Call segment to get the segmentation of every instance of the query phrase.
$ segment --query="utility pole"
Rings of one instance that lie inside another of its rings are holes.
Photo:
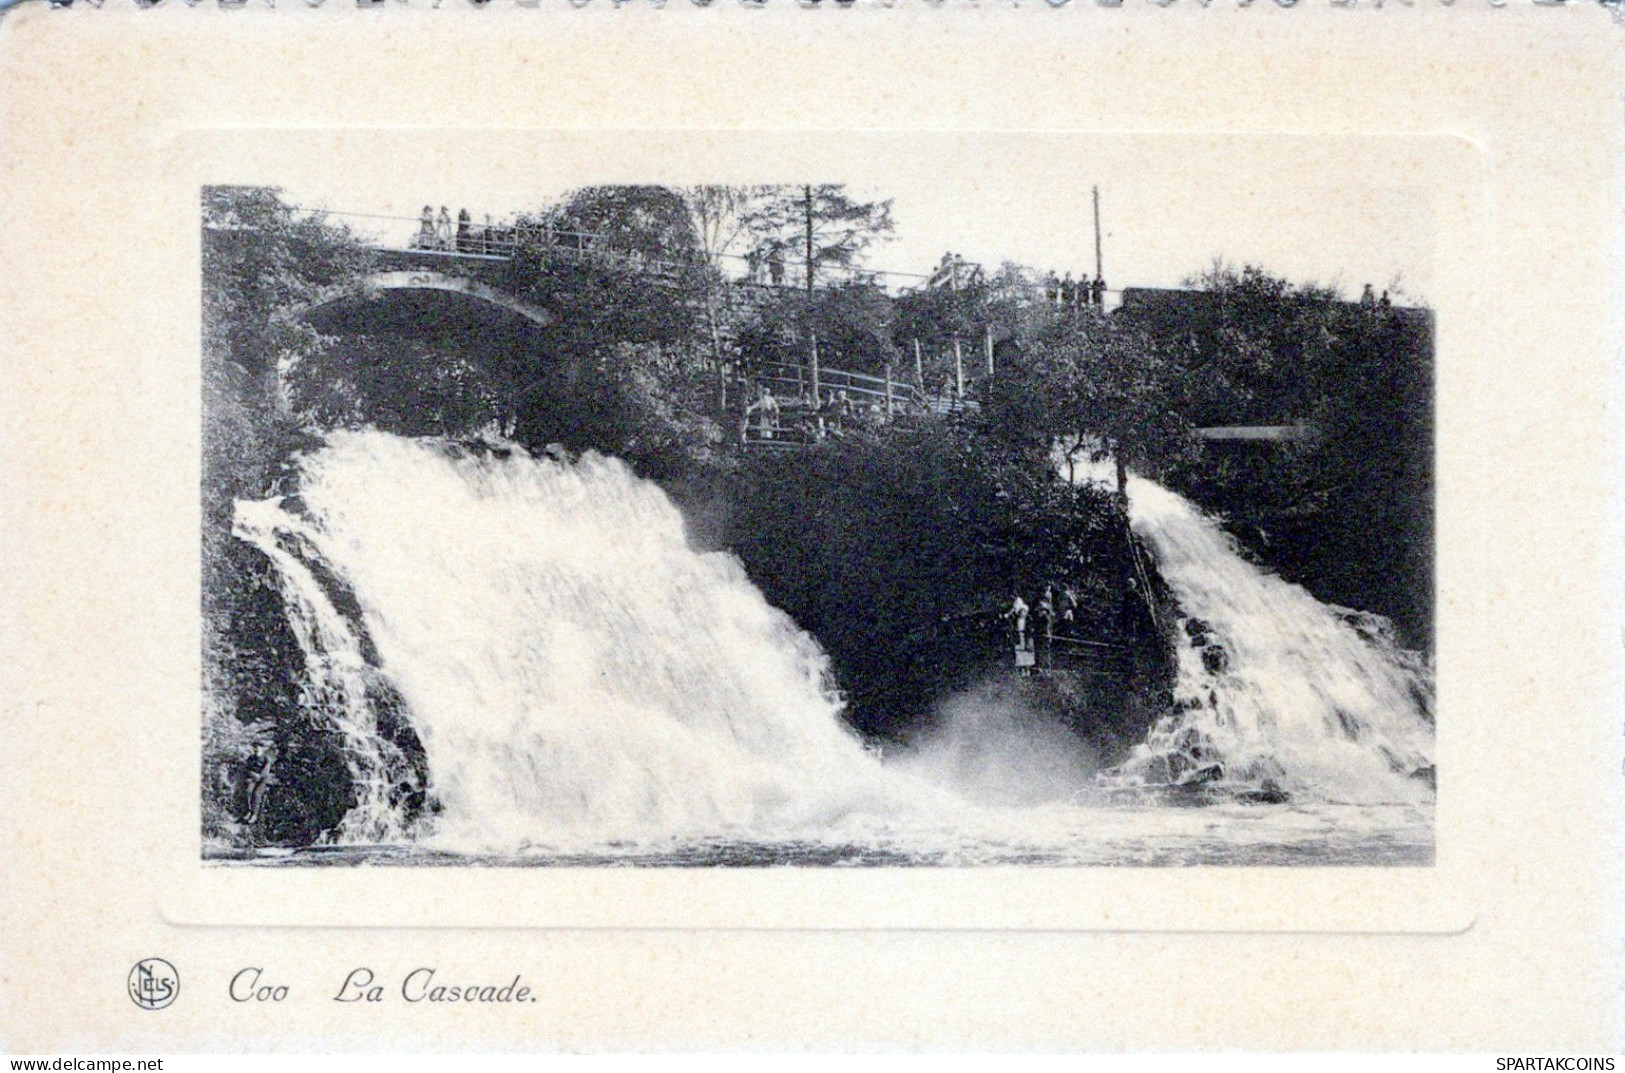
[[[805,282],[808,298],[812,299],[814,288],[814,234],[812,188],[810,184],[804,186],[805,246]],[[1097,231],[1098,229],[1098,193],[1097,195]]]
[[[993,377],[995,373],[994,354],[994,344],[991,327],[986,328],[985,341],[986,371],[989,378]]]
[[[817,334],[814,330],[811,334],[811,380],[813,396],[816,405],[821,398],[820,389],[819,352]]]
[[[810,324],[812,316],[812,306],[814,294],[814,286],[813,205],[811,184],[806,184],[804,190],[805,282],[807,302],[806,314]],[[819,399],[818,350],[816,332],[809,328],[811,335],[811,368],[813,397],[816,406]]]
[[[1097,184],[1093,189],[1093,201],[1095,244],[1096,279],[1103,279],[1102,239],[1101,234],[1100,200],[1099,189]]]

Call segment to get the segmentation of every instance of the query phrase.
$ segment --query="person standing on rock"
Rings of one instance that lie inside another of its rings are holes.
[[[274,772],[279,752],[275,742],[256,744],[249,760],[248,808],[245,822],[250,828],[259,820],[265,798],[270,789],[278,780]]]

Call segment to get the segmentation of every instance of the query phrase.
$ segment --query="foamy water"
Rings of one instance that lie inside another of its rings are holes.
[[[369,859],[421,863],[984,863],[1417,862],[1431,859],[1431,799],[1383,758],[1390,751],[1406,765],[1430,762],[1431,729],[1390,706],[1409,681],[1314,615],[1337,619],[1300,590],[1284,596],[1189,505],[1145,481],[1132,488],[1135,526],[1152,546],[1180,602],[1234,652],[1233,682],[1181,663],[1181,697],[1204,690],[1224,699],[1164,724],[1160,735],[1200,732],[1225,759],[1228,778],[1282,777],[1296,792],[1291,805],[1243,805],[1202,787],[1154,786],[1147,776],[1165,743],[1155,736],[1115,780],[1095,780],[1093,759],[1044,713],[1002,709],[973,693],[951,701],[937,734],[881,761],[846,725],[818,643],[763,599],[731,555],[693,551],[675,505],[617,460],[591,455],[573,463],[534,458],[508,444],[473,447],[366,432],[336,434],[300,464],[299,499],[238,504],[237,533],[271,556],[312,673],[306,706],[343,735],[362,801],[338,834],[343,846],[250,858],[286,862]],[[405,766],[366,708],[366,674],[384,674],[399,692],[426,752],[434,811],[410,828],[390,810],[388,788]],[[342,580],[360,611],[353,624],[324,596],[323,577]],[[362,633],[376,649],[376,668],[363,658]],[[1344,735],[1324,727],[1334,709]]]
[[[1170,758],[1191,757],[1197,769],[1211,757],[1226,781],[1269,781],[1296,796],[1331,802],[1401,802],[1429,796],[1433,763],[1432,680],[1425,662],[1394,643],[1389,625],[1380,618],[1332,608],[1315,600],[1307,591],[1247,562],[1223,528],[1187,501],[1153,482],[1132,477],[1128,488],[1132,529],[1151,547],[1158,569],[1182,612],[1175,700],[1184,713],[1164,720],[1123,770],[1149,778],[1166,777]]]

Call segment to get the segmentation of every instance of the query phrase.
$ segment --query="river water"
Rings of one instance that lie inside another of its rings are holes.
[[[1181,607],[1178,712],[1164,719],[1125,766],[1101,773],[1043,713],[1005,710],[980,695],[956,698],[937,737],[884,757],[866,747],[840,718],[841,701],[818,643],[763,599],[731,555],[693,551],[675,505],[615,459],[589,455],[573,463],[533,458],[511,445],[472,446],[364,432],[336,434],[301,462],[298,498],[238,504],[235,534],[270,555],[309,667],[305,706],[341,736],[359,801],[332,844],[297,850],[206,849],[209,858],[252,864],[800,865],[1429,864],[1433,861],[1432,683],[1423,661],[1395,646],[1380,620],[1327,606],[1245,561],[1218,525],[1169,491],[1137,479],[1131,488],[1131,519]],[[408,824],[391,805],[390,789],[413,777],[401,752],[379,735],[369,707],[369,676],[382,676],[399,692],[426,753],[435,814]],[[340,581],[356,607],[340,613],[327,590]]]

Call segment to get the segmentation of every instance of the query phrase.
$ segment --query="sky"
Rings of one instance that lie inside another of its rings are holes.
[[[1094,272],[1093,187],[1100,190],[1105,275],[1110,286],[1174,287],[1220,258],[1235,265],[1255,264],[1293,281],[1333,285],[1352,298],[1368,283],[1407,304],[1424,304],[1431,284],[1434,215],[1426,192],[1401,180],[1405,163],[1364,147],[1271,140],[1119,139],[1002,135],[850,136],[842,152],[811,151],[795,140],[755,147],[727,142],[697,155],[690,146],[616,146],[584,153],[579,137],[541,152],[529,148],[441,155],[439,168],[410,161],[419,149],[403,148],[397,162],[387,152],[338,157],[294,176],[258,175],[254,181],[281,186],[289,200],[306,207],[414,218],[425,203],[497,218],[546,205],[581,184],[628,182],[844,182],[856,197],[893,200],[894,235],[871,250],[865,267],[924,275],[950,250],[992,268],[1007,260],[1058,273]],[[414,226],[376,222],[404,236]],[[420,177],[408,185],[397,180],[403,173]]]

